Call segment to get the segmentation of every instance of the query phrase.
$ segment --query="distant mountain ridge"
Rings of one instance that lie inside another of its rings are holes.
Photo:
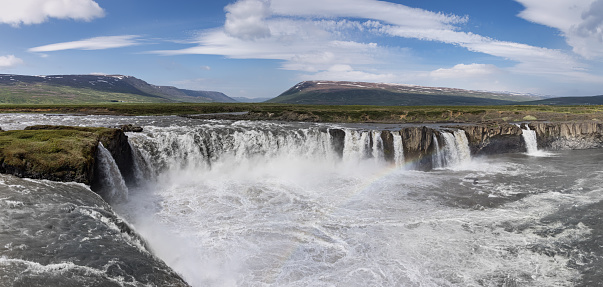
[[[419,105],[490,105],[509,104],[533,100],[539,100],[543,98],[535,95],[509,93],[477,91],[449,88],[394,84],[358,82],[338,81],[305,81],[296,85],[275,98],[267,101],[273,103],[308,104],[341,105],[378,105],[389,106],[406,105],[410,106]]]
[[[220,92],[210,91],[197,91],[182,89],[170,86],[160,86],[152,85],[140,79],[131,76],[117,75],[64,75],[32,76],[5,74],[0,74],[0,103],[41,103],[45,104],[54,103],[91,103],[114,102],[185,102],[198,103],[221,102],[232,103],[237,101]]]
[[[597,96],[575,97],[559,97],[540,100],[527,102],[521,104],[538,105],[603,105],[603,95],[599,95]]]

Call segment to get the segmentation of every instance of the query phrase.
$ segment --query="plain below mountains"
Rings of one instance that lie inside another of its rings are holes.
[[[334,81],[303,81],[275,98],[267,101],[271,103],[306,104],[339,105],[368,105],[391,106],[458,105],[493,105],[516,104],[526,101],[539,100],[543,97],[529,94],[499,93],[495,92],[477,91],[449,88],[416,86],[412,85]]]
[[[198,91],[182,89],[170,86],[155,86],[132,76],[114,75],[64,75],[42,76],[31,76],[0,74],[0,104],[94,104],[116,102],[141,103],[175,103],[179,102],[202,103],[220,102],[227,103],[238,102],[220,92],[208,91]]]

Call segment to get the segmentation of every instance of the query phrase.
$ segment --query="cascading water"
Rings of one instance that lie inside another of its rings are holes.
[[[111,203],[127,200],[128,196],[128,188],[114,159],[109,151],[104,147],[102,143],[99,142],[97,158],[99,162],[98,166],[100,171],[99,177],[101,181],[101,186],[102,190],[98,192],[105,200]]]
[[[525,125],[526,129],[522,129],[522,136],[526,145],[528,155],[540,155],[541,153],[538,149],[537,142],[537,138],[536,131],[530,129],[528,125],[527,124]]]
[[[457,151],[459,155],[459,164],[465,164],[471,161],[471,152],[469,146],[469,142],[467,138],[466,134],[464,130],[457,130],[454,132],[456,143]]]
[[[440,149],[437,142],[437,138],[434,134],[434,144],[436,145],[436,149],[434,159],[434,167],[437,168],[447,167],[452,168],[464,165],[471,161],[471,155],[466,135],[463,130],[457,130],[452,133],[444,131],[441,134],[444,141],[444,147]]]
[[[433,138],[434,150],[434,154],[432,158],[432,162],[433,168],[443,168],[445,164],[444,159],[444,154],[440,147],[438,139],[436,135],[434,133]]]
[[[382,131],[371,131],[372,151],[372,156],[375,161],[379,162],[383,160],[384,156],[383,141],[381,137]]]
[[[342,158],[344,162],[357,162],[367,158],[374,153],[373,147],[371,147],[370,142],[371,140],[370,133],[366,131],[360,131],[349,129],[345,129],[345,138]]]
[[[393,138],[394,158],[394,162],[396,166],[400,167],[404,165],[405,164],[404,151],[403,142],[401,134],[398,132],[393,132],[392,134]]]

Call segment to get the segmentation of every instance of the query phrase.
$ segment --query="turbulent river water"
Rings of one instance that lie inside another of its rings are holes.
[[[39,123],[90,126],[140,125],[145,129],[142,133],[127,133],[136,155],[136,174],[112,208],[134,226],[154,252],[193,286],[595,286],[603,281],[603,225],[603,153],[599,150],[554,151],[507,154],[484,157],[471,157],[463,131],[450,131],[442,134],[445,145],[434,154],[434,171],[415,171],[405,162],[399,135],[394,136],[394,161],[384,161],[383,143],[379,139],[381,130],[396,130],[399,126],[324,124],[196,120],[177,117],[142,117],[5,115],[0,122],[2,129],[18,129]],[[334,147],[329,129],[345,130],[345,140],[341,155]]]

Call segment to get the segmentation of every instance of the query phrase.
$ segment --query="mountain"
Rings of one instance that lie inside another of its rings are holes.
[[[333,105],[374,105],[393,106],[406,105],[410,106],[421,105],[493,105],[510,104],[525,101],[542,99],[542,97],[532,95],[465,90],[461,89],[433,87],[427,87],[411,85],[356,82],[334,81],[306,81],[300,83],[273,99],[266,101],[272,103],[310,104]]]
[[[597,95],[599,96],[575,97],[562,97],[552,98],[534,101],[530,101],[521,104],[538,105],[603,105],[603,95]]]
[[[31,76],[0,74],[0,103],[15,104],[73,104],[119,102],[148,103],[188,102],[195,103],[220,102],[235,102],[237,101],[220,92],[187,90],[169,86],[155,86],[132,76],[114,75],[65,75]]]

